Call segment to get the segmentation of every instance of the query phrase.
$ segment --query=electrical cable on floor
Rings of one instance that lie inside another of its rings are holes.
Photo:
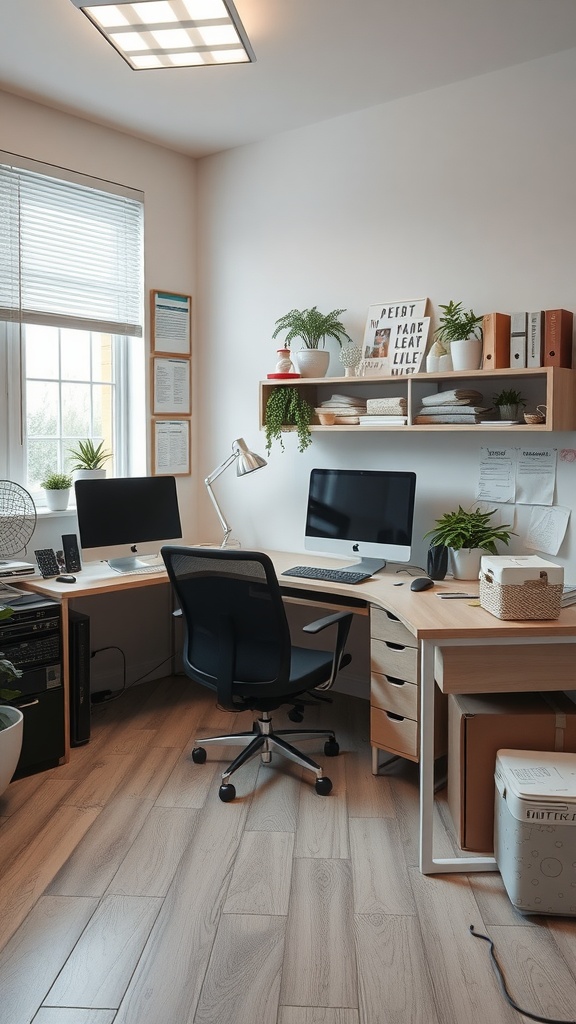
[[[507,1001],[517,1012],[530,1019],[545,1024],[576,1024],[575,1019],[567,1020],[560,1020],[542,1016],[532,1013],[527,1010],[520,1007],[514,1000],[510,994],[507,987],[503,971],[497,959],[494,948],[494,942],[487,936],[474,930],[474,925],[469,925],[469,931],[474,937],[482,939],[488,942],[490,946],[490,954],[496,973],[498,981]]]
[[[123,662],[123,667],[122,686],[120,690],[114,692],[109,690],[97,691],[91,694],[91,704],[108,703],[121,697],[125,691],[126,687],[126,657],[124,651],[119,646],[111,645],[105,647],[97,649],[91,651],[91,658],[100,653],[110,650],[116,650],[121,654]]]

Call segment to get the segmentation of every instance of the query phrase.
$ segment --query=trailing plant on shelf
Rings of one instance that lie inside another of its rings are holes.
[[[450,350],[450,342],[458,340],[466,340],[470,338],[482,339],[482,316],[477,316],[472,309],[465,310],[461,301],[457,302],[451,300],[447,305],[439,304],[439,309],[443,311],[439,318],[439,325],[434,333],[436,340],[433,347],[436,355],[448,354]]]
[[[491,523],[491,517],[495,514],[496,510],[483,511],[478,507],[472,510],[465,510],[459,505],[456,511],[444,513],[436,522],[435,528],[427,532],[423,537],[431,539],[431,543],[435,546],[442,545],[455,551],[463,549],[481,549],[492,554],[497,554],[496,541],[508,544],[513,533],[509,528],[510,523],[498,526]]]
[[[74,461],[72,468],[74,470],[97,470],[104,468],[104,463],[112,457],[112,453],[104,450],[104,441],[100,441],[99,445],[95,445],[92,439],[88,439],[78,442],[77,448],[68,450]]]
[[[337,341],[340,347],[344,338],[351,342],[351,340],[339,318],[346,309],[336,309],[326,314],[320,313],[315,305],[309,309],[300,310],[294,309],[278,319],[272,337],[276,338],[283,330],[287,332],[284,343],[289,349],[291,341],[295,338],[301,338],[304,347],[310,349],[319,349],[320,343],[324,349],[326,337],[330,337]]]
[[[273,389],[266,402],[265,419],[266,451],[270,454],[274,440],[279,440],[282,451],[285,450],[282,437],[282,429],[287,426],[296,426],[298,437],[298,451],[303,452],[311,443],[312,439],[309,427],[313,413],[312,407],[301,394],[299,389],[288,386],[280,386]]]

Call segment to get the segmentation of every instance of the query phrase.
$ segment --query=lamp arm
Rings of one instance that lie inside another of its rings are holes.
[[[221,547],[225,547],[231,532],[231,528],[224,517],[217,500],[212,489],[212,484],[239,456],[239,451],[235,450],[220,466],[205,478],[205,485],[209,496],[212,502],[223,530],[224,530],[224,536]]]

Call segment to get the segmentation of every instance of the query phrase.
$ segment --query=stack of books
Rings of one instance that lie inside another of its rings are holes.
[[[482,393],[472,389],[455,389],[423,397],[421,410],[414,418],[414,424],[456,423],[463,424],[474,424],[497,419],[496,411],[491,407],[484,406]]]
[[[388,398],[368,399],[366,403],[366,415],[362,415],[358,418],[361,426],[371,426],[382,425],[386,426],[397,425],[405,425],[407,421],[407,400],[403,397],[392,397]]]
[[[561,607],[566,607],[572,604],[576,603],[576,585],[570,585],[566,584],[563,588],[563,592],[561,600]]]
[[[354,425],[359,423],[359,417],[366,414],[366,401],[360,398],[356,398],[346,395],[333,394],[330,399],[323,401],[320,406],[323,411],[330,411],[336,414],[335,424],[343,424]]]

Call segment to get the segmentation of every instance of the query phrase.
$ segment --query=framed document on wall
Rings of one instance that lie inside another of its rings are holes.
[[[189,419],[173,418],[160,418],[153,420],[152,439],[152,475],[189,475],[191,471],[190,442],[190,435],[191,425]]]
[[[190,415],[191,411],[190,380],[190,371],[191,363],[189,359],[172,357],[152,357],[152,381],[153,415]]]
[[[152,352],[174,355],[190,355],[191,349],[191,297],[163,291],[151,291],[151,346]]]

